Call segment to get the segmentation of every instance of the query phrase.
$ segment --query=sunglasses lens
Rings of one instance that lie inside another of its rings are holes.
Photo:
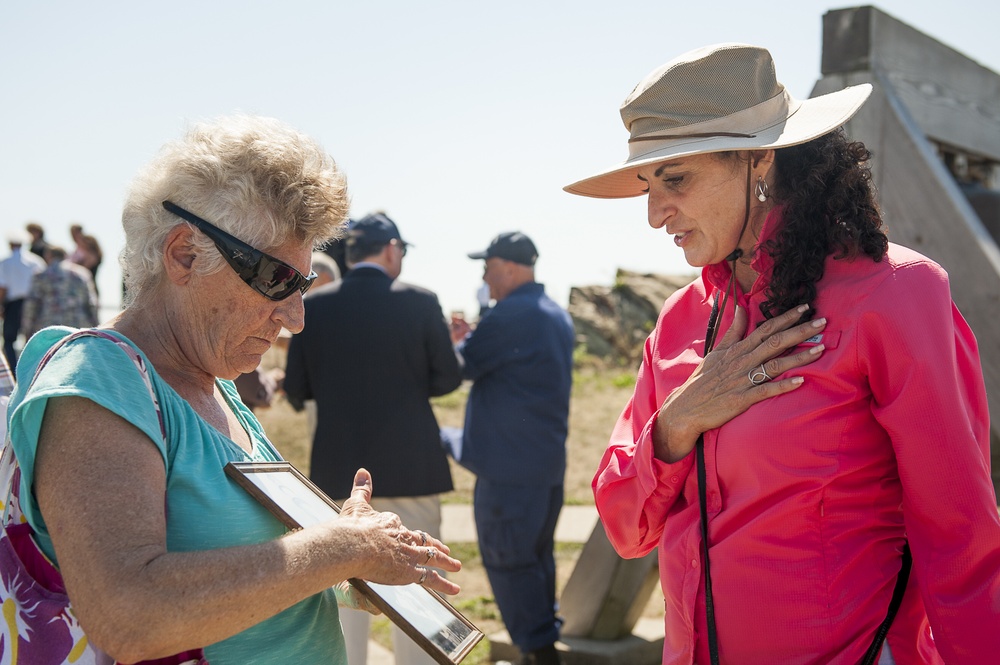
[[[288,297],[297,290],[301,288],[300,282],[305,281],[298,272],[288,265],[262,258],[257,267],[257,273],[252,280],[251,286],[267,297],[273,300],[280,300]]]
[[[254,275],[249,279],[245,280],[250,286],[266,297],[273,300],[283,300],[298,291],[303,294],[307,292],[318,276],[312,271],[308,277],[303,277],[300,273],[290,266],[274,259],[262,258],[259,262]]]

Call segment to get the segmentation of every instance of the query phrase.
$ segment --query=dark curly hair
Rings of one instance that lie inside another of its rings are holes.
[[[875,191],[868,162],[872,153],[861,143],[848,141],[841,128],[804,144],[775,150],[776,178],[771,190],[778,204],[784,207],[782,226],[773,238],[760,247],[774,259],[774,266],[765,301],[759,307],[766,318],[771,318],[803,303],[813,303],[816,296],[816,283],[823,277],[826,258],[832,255],[837,259],[853,259],[864,255],[876,262],[881,261],[888,249],[888,242],[875,199]],[[816,311],[812,306],[802,318],[807,321]]]

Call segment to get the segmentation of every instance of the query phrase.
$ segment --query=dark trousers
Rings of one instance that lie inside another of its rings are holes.
[[[19,334],[21,327],[24,299],[17,299],[15,300],[9,300],[4,303],[3,336],[3,350],[12,372],[16,371],[17,356],[14,348],[14,344]]]
[[[504,483],[478,478],[474,492],[474,511],[481,556],[499,609],[513,643],[525,653],[557,642],[562,621],[557,615],[558,608],[555,600],[556,573],[553,548],[556,522],[563,503],[563,485],[544,487]]]

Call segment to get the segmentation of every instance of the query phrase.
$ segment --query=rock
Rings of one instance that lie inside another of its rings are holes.
[[[692,281],[695,276],[676,276],[638,273],[619,269],[613,286],[597,286],[573,287],[570,292],[568,310],[573,319],[577,334],[587,353],[619,365],[635,365],[641,358],[644,341],[652,330],[664,302],[674,291]]]

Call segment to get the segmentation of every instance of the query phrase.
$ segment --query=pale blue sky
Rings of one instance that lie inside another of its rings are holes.
[[[444,308],[473,311],[483,264],[464,255],[482,249],[498,231],[521,229],[533,238],[541,252],[536,275],[564,305],[572,285],[611,284],[617,268],[664,273],[691,272],[667,235],[646,226],[644,200],[600,201],[566,195],[560,187],[624,158],[626,133],[617,114],[620,102],[645,73],[690,48],[723,41],[755,42],[772,50],[779,77],[796,97],[807,97],[819,76],[822,17],[826,11],[855,5],[824,0],[625,3],[604,0],[471,2],[177,0],[169,3],[118,1],[18,3],[0,0],[0,228],[22,227],[29,219],[41,222],[52,241],[69,245],[68,226],[77,221],[101,240],[106,256],[99,280],[105,303],[115,306],[119,289],[120,211],[125,189],[137,169],[190,122],[238,111],[275,116],[316,137],[347,173],[354,217],[382,208],[397,222],[405,239],[416,245],[406,258],[402,279],[437,291]],[[885,0],[874,6],[1000,72],[999,11],[994,0]]]

